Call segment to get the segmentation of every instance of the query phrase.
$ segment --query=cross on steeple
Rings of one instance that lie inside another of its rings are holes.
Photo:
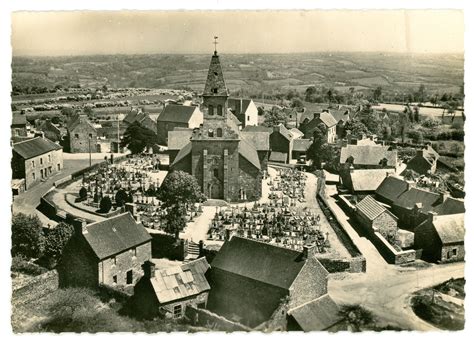
[[[214,40],[213,45],[214,43],[215,47],[214,55],[217,55],[217,47],[218,41],[217,43],[218,36],[214,36]]]

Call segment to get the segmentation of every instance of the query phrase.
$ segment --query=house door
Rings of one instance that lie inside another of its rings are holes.
[[[211,199],[222,199],[221,188],[221,187],[220,183],[215,182],[215,183],[210,184],[209,194]]]

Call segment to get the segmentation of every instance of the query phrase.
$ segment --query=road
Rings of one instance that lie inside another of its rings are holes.
[[[347,221],[349,219],[337,204],[334,198],[329,197],[328,202],[332,210],[341,218],[344,228],[359,249],[366,258],[367,264],[367,272],[358,274],[344,274],[341,278],[339,274],[330,275],[328,286],[328,291],[331,297],[339,304],[360,304],[374,312],[378,319],[388,324],[397,325],[402,328],[413,330],[437,330],[434,326],[422,320],[415,315],[409,303],[410,297],[415,291],[436,285],[453,278],[459,278],[464,277],[464,263],[456,263],[441,265],[433,265],[428,268],[419,269],[413,268],[405,268],[387,263],[368,239],[360,236]],[[328,192],[334,193],[334,188],[327,186]]]

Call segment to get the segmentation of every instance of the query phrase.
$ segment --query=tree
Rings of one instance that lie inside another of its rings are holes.
[[[22,213],[13,214],[12,223],[12,256],[22,255],[29,258],[37,258],[42,254],[44,247],[44,235],[42,229],[42,225],[39,219],[36,215],[31,215],[29,216]]]
[[[188,205],[192,205],[198,202],[204,201],[205,197],[202,193],[199,185],[195,177],[182,171],[173,171],[167,175],[160,188],[158,195],[158,199],[163,202],[162,207],[166,209],[166,216],[168,223],[164,230],[169,233],[174,233],[177,240],[179,239],[179,233],[185,226],[186,221],[185,220],[186,209]]]
[[[127,147],[133,154],[137,154],[143,152],[145,148],[149,148],[158,143],[158,138],[156,134],[151,130],[141,126],[139,122],[134,122],[126,129],[123,140],[121,144],[123,147]]]
[[[304,104],[303,106],[303,101],[299,98],[298,97],[294,97],[291,102],[291,107],[294,108],[303,108]]]
[[[356,119],[349,121],[345,124],[344,128],[346,135],[349,130],[351,133],[351,135],[355,136],[359,136],[364,134],[368,134],[368,130],[366,126],[360,121]]]
[[[320,170],[322,162],[326,162],[331,160],[332,150],[327,142],[327,129],[324,124],[320,123],[315,129],[313,133],[313,142],[308,150],[308,159],[313,160],[313,165]]]
[[[376,320],[372,312],[363,307],[359,305],[344,305],[340,307],[338,315],[350,326],[352,330],[356,332],[360,332],[366,328],[373,328]]]
[[[270,111],[266,111],[264,118],[264,120],[263,125],[267,127],[271,127],[279,125],[280,123],[286,125],[288,118],[286,114],[280,109],[277,107],[273,107]]]
[[[381,99],[382,95],[382,88],[383,87],[379,86],[374,90],[373,97],[375,101],[379,101]]]
[[[370,109],[366,111],[364,115],[362,115],[360,120],[362,124],[366,126],[368,131],[373,134],[377,134],[377,135],[381,134],[381,120],[378,114],[373,111],[373,110]]]
[[[57,265],[61,258],[62,253],[64,248],[74,233],[74,229],[71,225],[61,222],[54,228],[49,230],[45,237],[44,250],[43,256],[48,265],[49,268],[53,268]]]
[[[403,174],[404,179],[410,181],[414,181],[420,176],[415,171],[411,169],[408,169],[404,171]]]
[[[111,197],[106,196],[101,199],[99,207],[100,207],[100,212],[103,213],[108,213],[112,207],[112,202],[110,198]]]
[[[87,189],[85,187],[81,187],[81,189],[79,191],[79,199],[82,201],[86,199],[87,199]]]
[[[418,123],[420,121],[419,108],[418,106],[415,106],[413,110],[414,112],[414,121]]]
[[[128,200],[129,197],[127,193],[124,189],[120,188],[116,193],[115,198],[116,205],[119,207],[122,207]]]

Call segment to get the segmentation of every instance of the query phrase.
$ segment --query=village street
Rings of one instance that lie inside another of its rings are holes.
[[[328,197],[328,202],[332,210],[339,216],[343,223],[343,227],[365,257],[367,262],[367,272],[358,274],[330,275],[328,286],[328,291],[331,297],[339,304],[360,304],[374,312],[379,319],[383,319],[387,323],[397,325],[403,328],[418,330],[435,330],[436,328],[420,319],[414,314],[409,302],[411,294],[418,290],[436,285],[452,278],[460,278],[464,276],[464,263],[456,263],[441,265],[432,265],[427,268],[419,269],[412,267],[405,268],[387,263],[368,239],[359,236],[347,221],[349,219],[332,197]],[[333,188],[329,185],[327,190],[333,192]]]

